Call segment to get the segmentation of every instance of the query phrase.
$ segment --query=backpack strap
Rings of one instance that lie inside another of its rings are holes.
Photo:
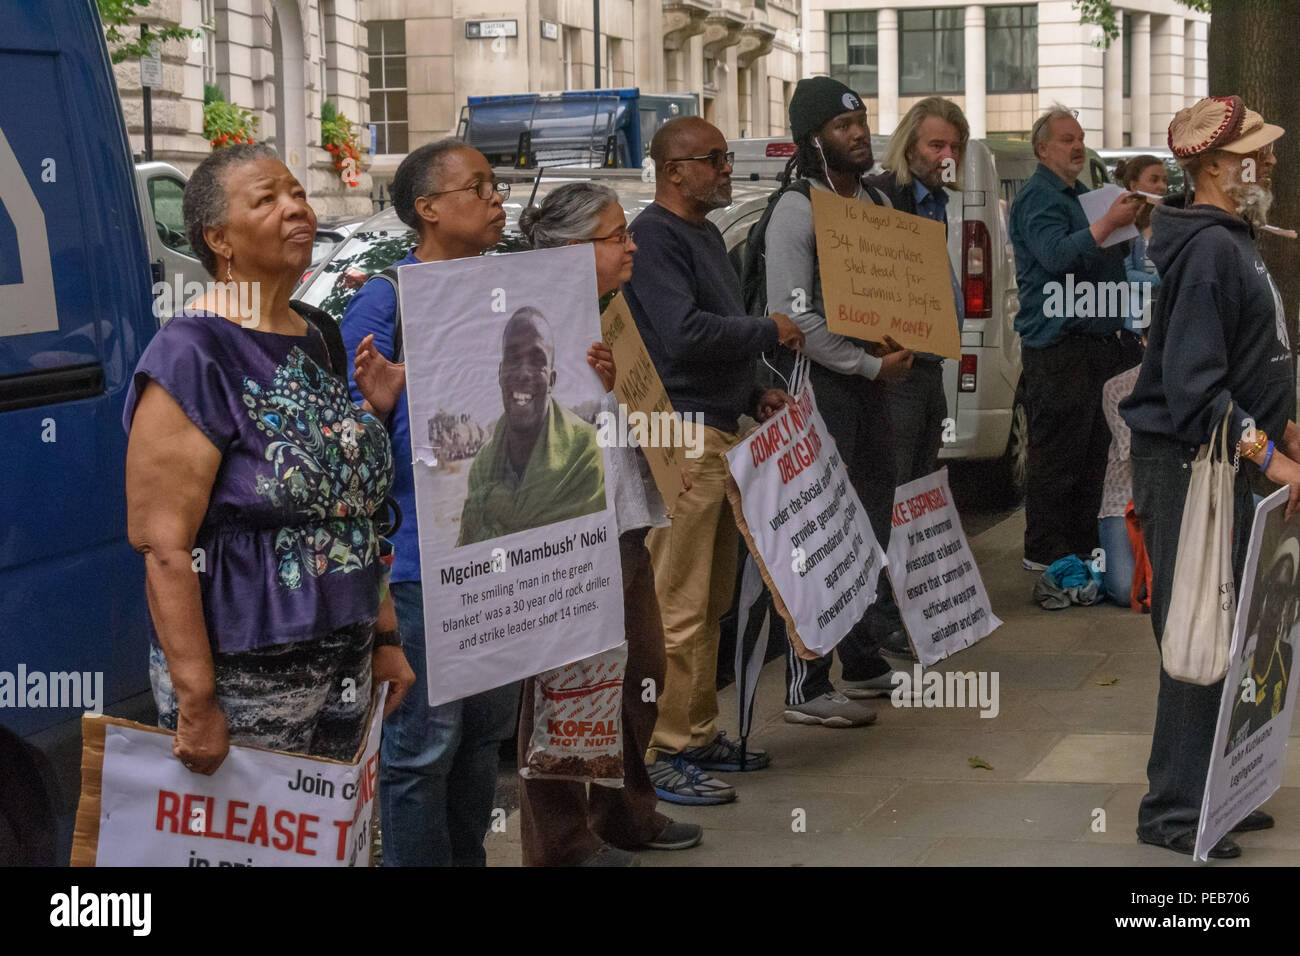
[[[348,379],[348,358],[346,348],[338,324],[328,312],[298,300],[291,300],[290,307],[320,333],[327,350],[331,372],[342,379],[346,383]]]
[[[403,351],[404,347],[401,318],[400,291],[396,266],[390,266],[371,276],[367,281],[381,280],[385,281],[392,286],[395,298],[395,306],[393,316],[394,325],[393,334],[393,351],[392,362],[397,363],[403,362]]]

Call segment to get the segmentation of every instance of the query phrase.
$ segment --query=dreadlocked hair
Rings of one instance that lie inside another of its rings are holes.
[[[797,141],[795,154],[789,159],[778,180],[780,188],[787,188],[795,179],[802,178],[816,179],[824,182],[826,178],[821,154],[810,138]]]

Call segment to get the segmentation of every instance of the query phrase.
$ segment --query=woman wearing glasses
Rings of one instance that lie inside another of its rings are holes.
[[[386,723],[381,752],[381,793],[383,827],[384,865],[484,865],[483,841],[492,811],[500,742],[513,736],[519,687],[511,684],[436,707],[428,705],[421,577],[407,402],[404,393],[404,367],[386,362],[393,354],[397,298],[394,284],[378,280],[367,283],[348,303],[341,327],[348,351],[372,357],[368,366],[359,359],[353,393],[359,402],[363,393],[378,416],[389,424],[395,473],[392,491],[405,519],[393,539],[395,554],[390,580],[401,639],[416,678],[415,687]],[[479,256],[500,241],[506,218],[503,203],[509,187],[495,184],[492,169],[484,155],[456,140],[443,140],[414,149],[399,165],[390,190],[397,215],[418,233],[417,246],[398,265]],[[390,374],[366,378],[382,362]]]
[[[622,701],[624,786],[620,789],[584,785],[577,781],[528,779],[521,786],[522,845],[524,865],[633,865],[633,849],[685,849],[697,844],[703,832],[698,825],[674,822],[656,811],[658,797],[646,772],[644,757],[657,717],[657,704],[642,700],[647,680],[662,689],[666,666],[664,638],[649,555],[644,542],[649,528],[668,526],[664,503],[653,482],[645,456],[639,449],[623,446],[610,450],[606,480],[613,487],[620,546],[628,656]],[[628,232],[625,214],[613,189],[595,182],[575,182],[556,189],[539,205],[523,210],[518,228],[534,249],[588,243],[594,246],[597,290],[604,299],[631,277],[636,246]],[[522,767],[532,731],[534,678],[525,682],[518,745],[519,762]],[[613,386],[614,366],[594,349],[588,356],[608,391]],[[604,410],[617,412],[617,399],[609,392]]]

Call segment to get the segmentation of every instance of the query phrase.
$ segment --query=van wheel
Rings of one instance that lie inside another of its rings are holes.
[[[48,790],[45,785],[48,776],[42,773],[34,754],[20,739],[0,727],[0,866],[51,866],[55,864],[57,831]]]
[[[1023,500],[1027,485],[1028,451],[1028,416],[1023,385],[1017,389],[1013,402],[1011,426],[1005,452],[997,464],[997,486],[1004,503],[1009,506],[1016,506]]]

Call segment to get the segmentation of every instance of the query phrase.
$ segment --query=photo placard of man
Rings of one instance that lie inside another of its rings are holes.
[[[468,490],[461,517],[457,547],[602,511],[606,506],[603,466],[595,428],[561,406],[551,395],[556,382],[554,337],[548,322],[538,309],[527,306],[518,309],[505,324],[498,375],[504,411],[493,430],[492,437],[475,456],[468,478]]]
[[[1083,130],[1073,111],[1057,105],[1044,112],[1033,125],[1030,139],[1039,164],[1010,207],[1010,233],[1014,251],[1020,307],[1013,325],[1021,337],[1023,370],[1029,426],[1024,567],[1040,572],[1059,558],[1072,554],[1089,556],[1098,545],[1097,521],[1111,436],[1102,407],[1103,383],[1123,370],[1123,350],[1118,334],[1123,325],[1122,309],[1111,310],[1129,297],[1095,295],[1099,283],[1125,283],[1125,244],[1101,248],[1113,232],[1134,222],[1143,199],[1132,192],[1119,196],[1101,218],[1090,224],[1077,198],[1089,190],[1079,179],[1087,163]],[[1072,306],[1057,310],[1052,289],[1081,289],[1092,286],[1092,305],[1077,316]]]

